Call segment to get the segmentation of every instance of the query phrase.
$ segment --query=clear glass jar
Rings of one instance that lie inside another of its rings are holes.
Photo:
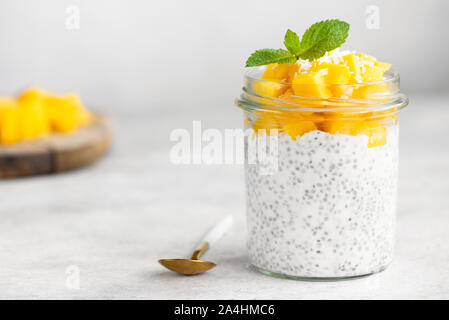
[[[398,112],[408,104],[408,98],[399,91],[399,75],[392,71],[386,71],[383,81],[367,83],[339,85],[329,85],[329,89],[339,91],[341,98],[325,99],[287,95],[275,97],[268,95],[275,89],[283,93],[288,84],[260,80],[264,67],[250,68],[245,77],[243,92],[235,103],[244,110],[245,127],[252,132],[245,139],[247,207],[248,251],[251,264],[261,271],[270,275],[300,279],[336,279],[363,276],[384,270],[393,259],[398,172]]]

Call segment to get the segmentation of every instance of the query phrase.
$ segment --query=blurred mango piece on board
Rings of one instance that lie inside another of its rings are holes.
[[[25,140],[35,139],[53,133],[70,133],[82,126],[89,124],[92,118],[91,114],[84,106],[79,96],[75,93],[70,93],[59,95],[51,93],[37,87],[30,87],[19,95],[17,98],[5,97],[0,97],[0,144],[11,144]]]

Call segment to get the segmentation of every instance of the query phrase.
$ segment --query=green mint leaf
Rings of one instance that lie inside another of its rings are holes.
[[[297,59],[296,56],[285,50],[281,49],[262,49],[256,51],[247,59],[246,63],[246,67],[251,67],[264,65],[272,63],[281,63],[296,62]]]
[[[288,29],[285,35],[284,40],[284,44],[285,46],[291,54],[295,55],[295,56],[299,54],[300,48],[300,41],[298,35],[294,32],[289,29]]]
[[[280,59],[276,62],[279,64],[292,63],[296,63],[297,59],[297,57],[293,55],[292,56]]]
[[[300,44],[300,51],[298,55],[301,59],[306,59],[313,60],[322,57],[327,52],[335,49],[341,46],[345,41],[348,35],[349,28],[349,24],[343,21],[336,19],[332,20],[325,20],[314,24],[303,34]]]
[[[336,19],[331,20],[326,20],[313,24],[303,35],[300,42],[298,35],[289,29],[287,31],[284,38],[284,44],[287,50],[281,49],[263,49],[255,51],[246,61],[246,67],[251,67],[265,65],[272,63],[295,63],[299,58],[303,59],[314,60],[323,56],[327,52],[335,49],[341,46],[345,41],[348,36],[349,24],[343,21]]]

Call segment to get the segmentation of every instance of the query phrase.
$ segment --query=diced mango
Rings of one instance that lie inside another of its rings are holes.
[[[361,74],[360,61],[360,57],[354,54],[349,54],[342,57],[344,62],[348,67],[350,72],[351,72],[351,77],[350,81],[351,83],[355,83],[360,82],[356,80],[358,79],[360,80],[362,79]]]
[[[385,145],[386,143],[386,138],[387,130],[385,126],[375,126],[377,127],[372,127],[365,130],[365,133],[368,137],[368,147],[370,148]]]
[[[40,136],[47,134],[50,130],[47,117],[43,105],[43,103],[46,93],[38,88],[30,88],[21,94],[18,99],[18,105],[17,109],[19,121],[19,134],[21,140],[34,138]]]
[[[6,107],[15,106],[16,104],[16,100],[12,98],[8,97],[0,97],[0,109],[4,108],[2,107]]]
[[[287,76],[287,80],[290,84],[296,76],[298,71],[299,71],[299,65],[297,64],[289,64],[289,68]]]
[[[322,63],[320,66],[320,70],[327,70],[327,73],[324,75],[324,79],[327,84],[344,84],[348,83],[350,75],[349,69],[345,65],[337,64],[326,63]]]
[[[83,105],[80,98],[77,94],[71,93],[63,95],[53,95],[37,87],[30,87],[19,95],[17,99],[0,97],[0,143],[14,143],[22,140],[35,138],[50,133],[51,131],[68,133],[74,130],[80,126],[88,124],[92,117],[90,113]]]
[[[331,134],[335,134],[337,133],[341,134],[356,135],[363,134],[368,137],[368,147],[370,148],[380,146],[386,144],[386,138],[387,130],[385,126],[381,122],[377,120],[373,121],[362,119],[355,119],[353,120],[339,120],[329,121],[325,122],[325,131]]]
[[[325,104],[321,101],[311,101],[307,98],[301,97],[295,95],[292,89],[288,89],[287,91],[278,97],[279,102],[276,105],[287,108],[297,108],[298,106],[310,108],[319,107]],[[299,111],[300,116],[304,116],[314,114],[310,111]],[[297,116],[298,112],[284,111],[293,116]]]
[[[299,136],[301,136],[308,132],[312,131],[317,129],[317,128],[314,122],[305,120],[299,121],[292,119],[293,120],[285,121],[287,122],[283,125],[283,129],[286,134],[288,134],[294,141]]]
[[[290,76],[294,76],[299,67],[297,64],[288,63],[282,64],[273,63],[268,65],[264,73],[261,78],[261,79],[265,80],[274,81],[288,81]]]
[[[289,63],[283,64],[272,63],[268,65],[264,73],[260,79],[266,81],[257,81],[254,83],[253,90],[257,93],[263,96],[273,97],[277,97],[285,92],[289,87],[288,83],[292,81],[297,72],[300,67],[296,64]]]
[[[314,122],[317,125],[326,119],[323,112],[302,112],[303,114],[303,118],[307,119]]]
[[[350,72],[348,67],[344,65],[338,64],[323,63],[319,66],[323,69],[320,70],[327,70],[327,74],[323,76],[325,81],[329,86],[330,90],[335,97],[350,96],[353,89],[344,85],[349,83],[350,77]]]
[[[0,143],[5,144],[10,144],[18,142],[20,139],[19,129],[18,126],[19,122],[17,110],[16,106],[11,106],[7,107],[2,107],[2,115],[0,118]]]
[[[1,118],[3,113],[7,112],[8,109],[12,107],[16,107],[17,102],[15,101],[17,100],[7,97],[0,97],[0,120]]]
[[[366,54],[360,53],[355,54],[359,57],[360,57],[361,60],[374,63],[375,62],[378,60],[374,57]]]
[[[360,134],[365,128],[363,120],[330,120],[326,121],[322,124],[322,128],[327,132],[331,134],[335,134],[337,133],[341,134],[356,135]]]
[[[384,71],[382,68],[374,66],[366,66],[365,71],[363,74],[363,78],[362,76],[364,82],[368,82],[379,81],[383,79],[383,75]]]
[[[292,84],[292,88],[296,96],[310,97],[314,97],[326,99],[330,98],[332,95],[325,82],[324,77],[321,73],[317,72],[310,72],[297,75],[293,80]]]
[[[290,102],[296,103],[294,102],[296,102],[293,91],[290,86],[280,97],[279,95],[279,100]],[[290,106],[286,105],[284,106],[288,107]]]
[[[59,96],[55,95],[47,96],[45,100],[45,106],[47,115],[52,129],[57,132],[69,133],[76,129],[79,126],[87,124],[92,117],[82,104],[78,95],[69,93],[69,94]]]
[[[50,96],[46,98],[45,104],[46,110],[50,123],[52,130],[57,132],[68,133],[74,130],[76,127],[77,122],[76,117],[76,107],[72,104],[67,101],[64,97],[54,96]]]
[[[373,64],[377,67],[381,68],[383,71],[384,72],[391,68],[391,64],[384,62],[377,61]]]
[[[367,99],[374,102],[358,102],[361,107],[387,99],[389,91],[387,85],[375,82],[383,80],[383,73],[390,68],[390,64],[378,61],[374,57],[360,53],[353,53],[345,55],[331,63],[326,59],[312,61],[309,69],[300,71],[300,64],[269,64],[261,79],[266,81],[255,82],[254,91],[265,97],[275,97],[279,99],[260,98],[266,104],[286,108],[272,113],[266,112],[260,112],[258,119],[251,124],[255,130],[262,129],[262,133],[270,134],[268,129],[278,129],[291,136],[294,140],[312,130],[321,130],[331,134],[364,135],[368,136],[368,148],[385,145],[387,128],[385,123],[396,119],[391,110],[387,111],[384,118],[381,112],[364,112],[347,110],[328,112],[299,111],[295,108],[319,108],[336,107],[326,99],[341,98]]]
[[[83,104],[79,95],[75,93],[69,93],[65,95],[65,99],[69,102],[68,103],[76,107],[77,112],[76,114],[77,126],[81,126],[85,125],[89,123],[92,117],[90,113],[85,107]]]
[[[48,122],[41,103],[37,103],[31,105],[20,103],[17,109],[19,120],[19,132],[21,140],[34,138],[40,136],[47,134],[49,131],[49,127]]]
[[[376,98],[378,99],[382,97],[375,97],[376,94],[379,95],[383,93],[387,93],[388,92],[388,88],[383,84],[381,83],[377,83],[379,84],[361,84],[358,88],[354,89],[352,97],[358,99],[365,99]]]
[[[281,83],[265,81],[261,81],[257,80],[254,84],[253,90],[257,93],[262,96],[274,97],[278,97],[280,95],[288,89],[287,85]]]
[[[268,64],[263,74],[262,75],[261,79],[267,80],[268,79],[272,79],[274,78],[275,70],[277,63],[271,63],[273,64]]]
[[[24,104],[32,104],[40,101],[45,98],[48,93],[41,89],[37,87],[31,87],[21,93],[18,98],[18,102]]]

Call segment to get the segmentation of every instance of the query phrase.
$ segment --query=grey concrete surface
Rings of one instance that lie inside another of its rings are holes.
[[[241,112],[230,103],[219,104],[222,113],[204,105],[193,107],[168,107],[156,113],[153,109],[123,109],[110,114],[116,133],[114,147],[105,159],[88,168],[64,174],[14,180],[0,180],[0,298],[113,299],[123,298],[138,299],[148,298],[157,299],[312,299],[449,298],[449,96],[411,96],[411,104],[401,115],[400,185],[398,209],[397,251],[395,260],[385,272],[359,280],[315,283],[272,278],[258,273],[248,267],[245,249],[245,217],[243,167],[235,165],[215,165],[175,166],[169,162],[168,155],[171,145],[168,136],[173,128],[191,128],[192,120],[202,120],[204,127],[237,127],[241,125]],[[166,271],[157,262],[158,258],[187,256],[201,235],[222,216],[229,213],[235,214],[236,226],[206,257],[219,265],[214,270],[200,276],[184,277]],[[72,275],[71,266],[79,269],[80,288],[66,286]]]

